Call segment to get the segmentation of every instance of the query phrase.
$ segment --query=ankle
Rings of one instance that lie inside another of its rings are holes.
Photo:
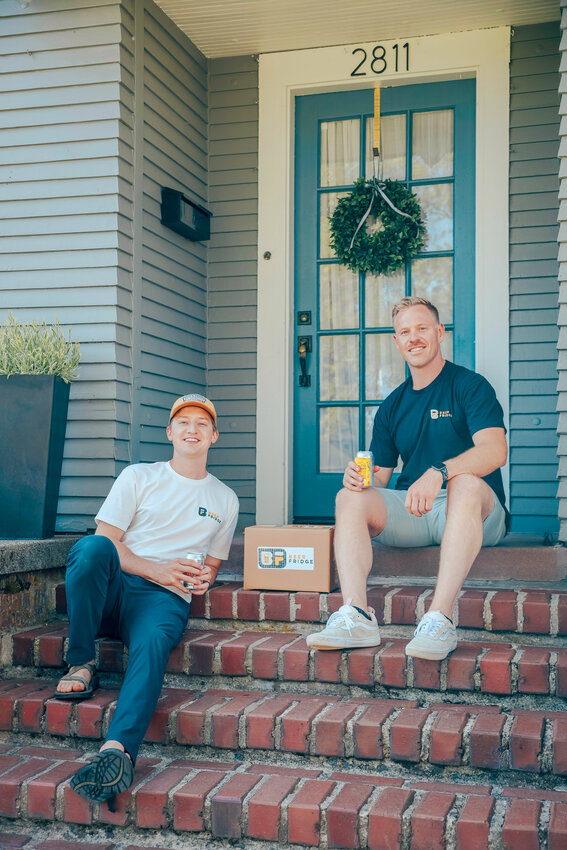
[[[101,752],[107,749],[118,749],[124,752],[125,748],[121,742],[113,740],[105,741],[100,750]]]
[[[356,605],[351,606],[353,607],[362,615],[367,619],[370,621],[372,619],[370,613],[365,609]]]
[[[451,610],[450,614],[446,612],[450,609],[438,607],[434,607],[432,604],[426,613],[437,612],[441,614],[454,625],[454,622],[452,618],[453,611]]]

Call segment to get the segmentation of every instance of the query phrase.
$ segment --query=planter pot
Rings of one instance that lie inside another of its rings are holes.
[[[0,377],[0,538],[16,539],[21,538],[29,539],[50,537],[54,534],[67,416],[69,385],[59,378],[51,375],[13,375]]]

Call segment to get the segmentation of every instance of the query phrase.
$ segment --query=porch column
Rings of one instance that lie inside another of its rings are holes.
[[[561,33],[560,52],[561,56],[559,92],[560,96],[560,146],[559,150],[560,166],[560,187],[559,194],[560,204],[558,218],[560,227],[558,236],[559,248],[558,254],[559,264],[559,305],[558,324],[559,328],[558,351],[558,396],[557,409],[559,414],[558,423],[558,446],[559,466],[558,470],[559,484],[558,491],[560,527],[559,542],[567,543],[567,0],[561,0]]]

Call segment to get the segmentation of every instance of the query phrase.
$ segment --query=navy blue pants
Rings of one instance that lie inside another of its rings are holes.
[[[95,658],[95,638],[101,634],[122,639],[129,649],[128,663],[116,708],[106,738],[120,742],[134,761],[158,701],[170,652],[179,643],[188,619],[190,604],[170,591],[144,579],[122,571],[116,547],[107,537],[97,535],[83,538],[70,550],[66,575],[66,591],[69,622],[69,644],[66,660],[71,665],[82,664]]]

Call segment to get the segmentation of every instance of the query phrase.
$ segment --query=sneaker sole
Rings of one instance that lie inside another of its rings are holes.
[[[330,640],[324,642],[315,640],[307,643],[309,649],[318,649],[322,650],[329,649],[350,649],[371,647],[380,645],[381,640],[379,636],[363,641],[353,641],[348,643],[343,640],[338,639],[334,642]]]
[[[426,660],[434,660],[432,661],[442,660],[448,657],[457,647],[456,645],[447,651],[434,653],[433,651],[421,650],[411,650],[406,647],[405,652],[406,656],[418,658]]]
[[[78,795],[93,802],[102,802],[127,789],[133,783],[133,765],[127,756],[123,758],[107,751],[106,756],[102,750],[95,759],[84,767],[71,779],[70,786]]]

